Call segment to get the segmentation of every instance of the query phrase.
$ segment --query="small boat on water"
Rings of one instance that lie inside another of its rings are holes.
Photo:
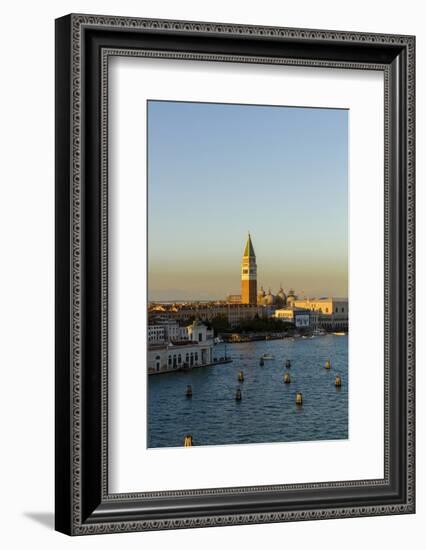
[[[333,335],[338,336],[344,336],[347,334],[344,332],[333,332]]]
[[[266,360],[273,360],[275,358],[274,355],[268,353],[264,353],[261,357],[261,359]]]

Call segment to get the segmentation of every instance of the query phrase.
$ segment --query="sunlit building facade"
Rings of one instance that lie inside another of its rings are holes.
[[[196,319],[193,323],[185,327],[180,327],[182,338],[178,340],[167,338],[162,342],[149,343],[148,348],[148,373],[152,374],[209,365],[214,362],[213,350],[214,344],[213,331]],[[152,326],[148,325],[148,335]]]
[[[316,299],[314,298],[298,299],[294,301],[293,306],[295,308],[303,309],[318,313],[318,325],[323,328],[334,330],[348,330],[349,307],[347,298],[340,298],[329,297]]]

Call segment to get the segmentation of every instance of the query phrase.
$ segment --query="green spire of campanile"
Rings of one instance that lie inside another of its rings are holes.
[[[250,233],[248,231],[248,235],[244,250],[244,252],[243,256],[246,257],[255,257],[255,254],[253,246],[251,239]]]

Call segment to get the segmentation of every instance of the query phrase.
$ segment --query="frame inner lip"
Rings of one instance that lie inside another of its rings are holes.
[[[232,488],[221,488],[187,489],[156,491],[138,491],[130,493],[110,493],[108,489],[108,456],[103,456],[104,470],[103,499],[107,502],[116,498],[120,500],[125,498],[134,500],[169,497],[181,498],[201,495],[208,496],[250,495],[253,491],[270,492],[279,492],[305,489],[364,488],[368,483],[370,487],[387,487],[390,483],[390,468],[388,455],[384,451],[384,477],[370,480],[344,480],[338,481],[289,484],[278,484],[267,486],[251,486]],[[103,84],[101,101],[107,111],[109,57],[115,56],[169,59],[179,60],[184,59],[216,62],[220,62],[230,58],[234,61],[242,63],[247,62],[251,63],[254,57],[260,60],[269,59],[268,64],[287,65],[300,65],[301,60],[292,58],[265,58],[261,56],[249,56],[228,54],[220,55],[205,53],[159,51],[140,48],[130,48],[122,49],[115,47],[101,46],[101,80]],[[357,63],[351,62],[329,61],[326,67],[339,68],[384,71],[385,80],[389,78],[389,68],[388,64],[378,63],[366,64],[362,62]],[[102,128],[101,135],[105,137],[101,141],[101,157],[105,159],[104,165],[101,169],[102,180],[107,188],[108,184],[108,141],[107,118],[103,117],[101,121]],[[323,63],[315,60],[303,60],[302,67],[323,67]],[[388,425],[389,421],[385,409],[384,435],[385,443],[384,447],[389,444]],[[106,411],[102,416],[105,432],[107,432],[108,416],[108,402],[102,404]],[[103,244],[105,251],[103,258],[108,258],[108,243],[107,238]],[[103,271],[105,278],[104,285],[108,285],[108,271],[105,265]],[[103,375],[107,381],[108,375],[108,365],[103,367]],[[385,388],[389,384],[385,378]]]

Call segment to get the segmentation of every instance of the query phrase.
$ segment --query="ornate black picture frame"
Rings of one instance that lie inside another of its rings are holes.
[[[415,37],[407,36],[146,19],[72,14],[56,20],[56,496],[56,529],[67,534],[75,535],[348,517],[415,513],[414,408],[414,225],[415,113]],[[107,89],[108,58],[113,55],[309,66],[383,71],[385,85],[384,201],[385,217],[385,290],[384,479],[285,485],[238,487],[145,493],[113,494],[108,493],[107,445],[108,365],[107,342],[107,260],[108,196],[107,143],[108,102]]]

